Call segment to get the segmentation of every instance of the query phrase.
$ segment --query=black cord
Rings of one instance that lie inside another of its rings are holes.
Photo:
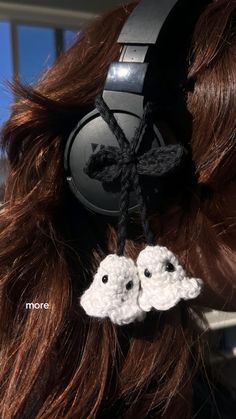
[[[135,152],[142,132],[147,124],[149,116],[151,112],[151,106],[149,102],[145,107],[144,113],[139,125],[131,142],[129,142],[121,127],[119,125],[112,112],[105,102],[102,96],[98,96],[95,101],[96,108],[115,136],[121,149],[119,164],[121,167],[121,190],[119,207],[120,205],[120,213],[118,225],[118,245],[117,255],[123,255],[124,253],[125,243],[127,235],[128,214],[129,202],[129,196],[132,183],[136,193],[139,206],[140,206],[141,219],[145,236],[148,244],[153,244],[154,240],[153,232],[152,234],[147,216],[147,210],[145,201],[143,196],[136,165]]]

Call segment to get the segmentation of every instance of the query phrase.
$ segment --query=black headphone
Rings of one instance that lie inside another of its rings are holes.
[[[127,153],[127,142],[131,141],[140,129],[139,136],[147,121],[152,128],[151,141],[147,141],[144,153],[149,159],[152,154],[152,161],[158,161],[159,165],[154,167],[151,177],[155,171],[157,176],[165,175],[172,171],[171,167],[178,168],[186,154],[186,149],[179,144],[175,145],[172,134],[151,118],[150,105],[150,98],[156,89],[154,73],[158,67],[156,48],[160,40],[165,24],[181,1],[173,0],[141,0],[127,20],[118,38],[118,42],[122,47],[119,62],[112,62],[109,68],[103,92],[101,98],[95,102],[96,108],[81,119],[67,140],[64,162],[67,180],[70,188],[78,200],[88,209],[96,213],[108,216],[117,216],[120,212],[120,190],[115,178],[113,179],[111,172],[119,169],[118,159],[122,158],[123,164],[130,164],[132,158],[137,157],[141,142],[138,137],[132,155]],[[105,153],[109,166],[105,179],[108,174],[113,181],[109,184],[96,174],[91,175],[91,166],[94,162],[100,165]],[[152,151],[166,146],[168,162],[164,164],[164,168],[159,169],[161,158]],[[131,189],[129,199],[129,211],[136,209],[138,204],[137,196]],[[140,154],[139,159],[140,171],[145,177],[147,165]],[[164,93],[165,100],[168,104],[169,97]],[[119,137],[124,143],[124,149],[119,142]],[[90,158],[94,156],[92,164]],[[120,157],[120,148],[122,152]]]

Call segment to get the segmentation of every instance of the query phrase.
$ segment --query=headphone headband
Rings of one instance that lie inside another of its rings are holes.
[[[120,57],[119,62],[114,62],[110,65],[104,89],[106,91],[114,92],[113,91],[134,93],[140,95],[143,93],[145,80],[148,68],[148,64],[145,60],[147,54],[150,46],[155,45],[167,18],[178,0],[160,0],[157,4],[157,0],[141,0],[129,17],[124,25],[117,42],[124,45]]]
[[[120,56],[116,62],[112,62],[109,68],[104,88],[101,94],[104,104],[98,107],[82,118],[71,133],[66,144],[65,155],[65,169],[68,183],[75,196],[84,206],[93,212],[109,216],[120,216],[120,199],[121,193],[120,178],[108,185],[105,181],[99,180],[92,169],[93,176],[88,175],[87,165],[95,163],[97,171],[117,170],[117,151],[124,153],[117,140],[122,131],[122,136],[131,144],[143,119],[145,105],[157,102],[159,110],[168,100],[169,79],[171,92],[179,75],[170,77],[170,67],[167,68],[167,78],[163,77],[163,85],[161,78],[164,72],[160,57],[163,57],[163,45],[158,43],[168,26],[170,20],[170,33],[173,27],[173,37],[178,39],[179,33],[175,36],[176,29],[179,25],[179,20],[173,24],[174,12],[186,22],[187,30],[192,30],[192,26],[202,7],[208,0],[197,0],[192,4],[186,0],[141,0],[125,23],[118,39],[122,49]],[[174,131],[165,117],[153,107],[153,117],[147,118],[145,129],[140,132],[140,140],[137,144],[134,157],[129,156],[127,161],[135,159],[138,153],[147,157],[158,149],[162,152],[167,147],[178,142]],[[150,202],[160,202],[159,186],[161,181],[148,180],[148,198]],[[136,195],[131,187],[129,198],[129,212],[139,209]],[[119,170],[127,159],[122,153],[124,163],[120,157]],[[191,20],[188,15],[189,10],[195,18]],[[143,177],[143,182],[147,185],[146,173]],[[168,42],[167,57],[171,55]],[[186,116],[186,112],[178,110],[179,114]],[[182,26],[179,32],[183,36]],[[162,54],[158,55],[159,46]],[[114,117],[117,123],[111,122]],[[183,14],[186,7],[187,13]],[[171,36],[167,39],[170,43]],[[144,165],[148,166],[147,160]]]
[[[122,30],[118,39],[118,43],[125,44],[133,44],[150,45],[155,44],[158,38],[160,32],[167,18],[171,11],[179,0],[141,0],[139,4],[135,8],[127,20]]]
[[[170,13],[181,0],[142,0],[125,23],[118,40],[123,46],[119,61],[110,64],[103,93],[95,98],[95,109],[83,118],[69,137],[65,153],[65,163],[68,183],[80,202],[95,213],[111,216],[118,216],[116,254],[108,255],[101,263],[90,286],[81,297],[81,305],[89,316],[104,318],[109,317],[113,323],[121,325],[144,319],[145,313],[154,308],[160,311],[171,309],[182,299],[187,300],[195,298],[200,294],[202,281],[196,278],[187,279],[185,272],[174,255],[167,248],[156,245],[156,237],[148,220],[148,211],[154,203],[154,209],[160,208],[161,191],[169,183],[173,191],[174,179],[182,169],[184,163],[189,154],[188,149],[172,135],[168,117],[163,115],[154,107],[162,105],[161,86],[161,47],[159,55],[157,51],[162,42],[158,43],[168,24],[164,25]],[[129,211],[139,211],[144,234],[148,246],[139,255],[137,264],[124,256],[128,230]],[[174,36],[179,24],[179,19],[172,26]],[[166,55],[171,58],[171,50],[167,41]],[[168,91],[168,85],[163,77],[164,90]],[[181,11],[180,15],[189,20],[189,16]],[[174,77],[174,85],[179,82]],[[154,83],[158,77],[158,86]],[[173,86],[172,79],[169,86]]]

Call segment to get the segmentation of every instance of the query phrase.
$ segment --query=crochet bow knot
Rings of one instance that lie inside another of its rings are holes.
[[[141,155],[133,151],[131,147],[127,147],[123,150],[116,147],[109,146],[103,147],[97,152],[91,156],[84,170],[89,177],[108,184],[113,182],[120,178],[123,167],[129,165],[130,169],[135,166],[137,173],[141,176],[160,177],[168,175],[175,170],[182,162],[185,151],[183,146],[179,144],[175,145],[170,145],[159,147],[155,147],[146,152]]]
[[[119,218],[118,225],[117,253],[118,257],[124,254],[125,243],[127,234],[127,225],[129,206],[129,198],[131,186],[132,186],[137,198],[137,202],[139,206],[144,233],[148,244],[154,246],[155,237],[150,227],[147,215],[147,209],[140,180],[140,176],[145,176],[160,177],[173,172],[179,167],[186,153],[185,148],[180,144],[157,147],[153,147],[148,151],[141,154],[140,144],[146,139],[150,145],[150,134],[153,139],[154,130],[154,126],[152,118],[153,111],[151,102],[146,104],[144,110],[143,115],[131,141],[129,141],[114,115],[112,109],[111,111],[101,95],[95,99],[95,105],[100,115],[116,138],[119,147],[109,146],[101,146],[100,150],[90,157],[83,171],[91,178],[98,180],[105,184],[110,184],[119,179],[120,187]]]

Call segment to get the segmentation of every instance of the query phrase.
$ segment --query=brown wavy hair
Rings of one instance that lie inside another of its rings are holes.
[[[0,292],[1,302],[0,351],[0,413],[3,418],[134,418],[156,417],[189,419],[192,411],[192,381],[202,356],[199,329],[194,308],[184,303],[166,313],[150,313],[142,324],[117,327],[108,322],[87,318],[79,304],[79,297],[91,281],[92,275],[103,255],[115,250],[116,232],[112,225],[85,211],[68,191],[63,166],[63,156],[66,138],[81,115],[93,104],[95,96],[102,91],[109,63],[119,58],[119,47],[115,42],[125,20],[133,8],[134,4],[118,9],[95,21],[74,44],[43,76],[34,88],[15,83],[13,89],[18,99],[13,106],[12,114],[2,131],[2,146],[7,153],[9,162],[9,176],[7,180],[3,210],[0,214]],[[207,7],[198,20],[193,38],[187,79],[193,87],[186,95],[186,102],[193,121],[191,144],[198,182],[185,197],[185,206],[176,201],[166,213],[153,216],[152,221],[159,242],[167,246],[175,252],[191,274],[204,279],[206,286],[201,302],[209,305],[229,303],[235,309],[236,221],[236,164],[235,130],[236,98],[235,94],[236,78],[235,68],[236,37],[235,24],[236,2],[228,0],[218,0]],[[137,222],[126,245],[126,254],[135,259],[144,242]],[[49,310],[25,310],[26,302],[49,303]],[[210,193],[202,194],[204,184],[210,189]]]

